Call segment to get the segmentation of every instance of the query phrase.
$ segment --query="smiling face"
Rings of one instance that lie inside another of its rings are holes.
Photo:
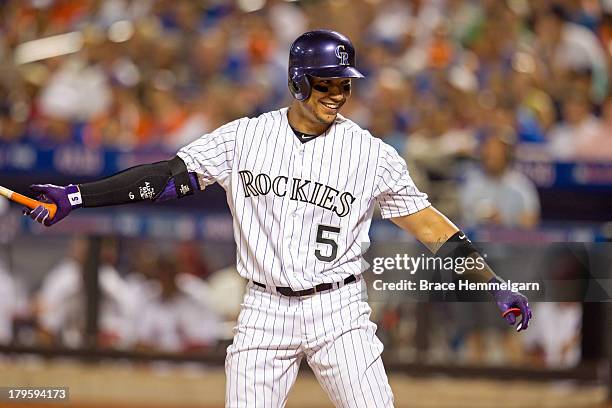
[[[351,94],[351,78],[324,78],[310,77],[310,81],[312,89],[310,96],[304,101],[294,101],[289,113],[289,121],[294,128],[304,133],[316,135],[323,133],[335,119],[338,113]]]

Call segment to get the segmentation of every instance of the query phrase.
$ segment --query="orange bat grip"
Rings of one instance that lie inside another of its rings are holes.
[[[49,219],[53,219],[55,215],[57,210],[57,205],[50,203],[44,203],[39,201],[23,195],[15,192],[13,192],[10,198],[11,200],[23,205],[31,209],[35,209],[37,207],[41,205],[48,209],[49,213]]]

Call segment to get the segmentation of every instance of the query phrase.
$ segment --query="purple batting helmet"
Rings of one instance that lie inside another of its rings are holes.
[[[313,76],[325,78],[361,78],[365,77],[355,68],[355,50],[350,40],[340,33],[329,30],[313,30],[300,35],[291,45],[289,57],[288,82],[290,91],[296,99],[301,101],[307,99],[311,92],[311,86],[308,76]]]

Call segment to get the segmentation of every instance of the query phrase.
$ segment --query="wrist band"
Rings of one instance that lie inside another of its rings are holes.
[[[444,258],[449,257],[454,258],[463,257],[467,257],[475,253],[479,254],[476,248],[466,236],[462,230],[458,231],[445,242],[439,249],[435,255]]]
[[[65,190],[67,194],[68,200],[72,208],[77,208],[81,207],[83,203],[82,198],[79,187],[76,185],[71,184],[67,186],[66,186]]]
[[[461,258],[483,258],[478,250],[466,236],[463,231],[457,231],[454,235],[449,238],[440,248],[435,255],[442,258],[450,257],[454,259]],[[483,265],[482,269],[474,268],[464,271],[464,275],[467,279],[478,282],[487,282],[495,279],[499,279],[483,259]]]

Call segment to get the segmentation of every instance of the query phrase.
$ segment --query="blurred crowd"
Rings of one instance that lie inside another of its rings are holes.
[[[204,2],[185,0],[4,0],[0,9],[0,140],[7,143],[26,140],[44,147],[76,142],[95,148],[99,146],[122,149],[147,148],[173,150],[217,126],[241,116],[251,116],[288,104],[286,69],[289,44],[300,33],[311,28],[332,28],[348,35],[357,46],[359,68],[367,74],[367,79],[359,82],[345,114],[416,161],[427,164],[430,171],[444,173],[453,158],[475,155],[481,139],[496,128],[511,129],[517,144],[530,146],[524,154],[546,155],[563,160],[612,161],[612,103],[609,99],[612,39],[612,2],[605,0],[502,0],[302,0],[213,0]]]
[[[608,0],[381,0],[213,0],[204,2],[185,0],[3,0],[0,13],[0,143],[26,142],[45,149],[76,143],[92,148],[174,152],[181,146],[231,120],[279,108],[290,103],[286,71],[289,45],[300,33],[313,28],[332,28],[348,35],[356,45],[358,67],[367,77],[355,83],[354,94],[342,113],[396,148],[406,159],[415,182],[445,214],[468,225],[486,224],[530,228],[538,224],[540,207],[534,184],[514,169],[513,159],[569,161],[612,162],[612,96],[609,91],[612,71],[612,1]]]

